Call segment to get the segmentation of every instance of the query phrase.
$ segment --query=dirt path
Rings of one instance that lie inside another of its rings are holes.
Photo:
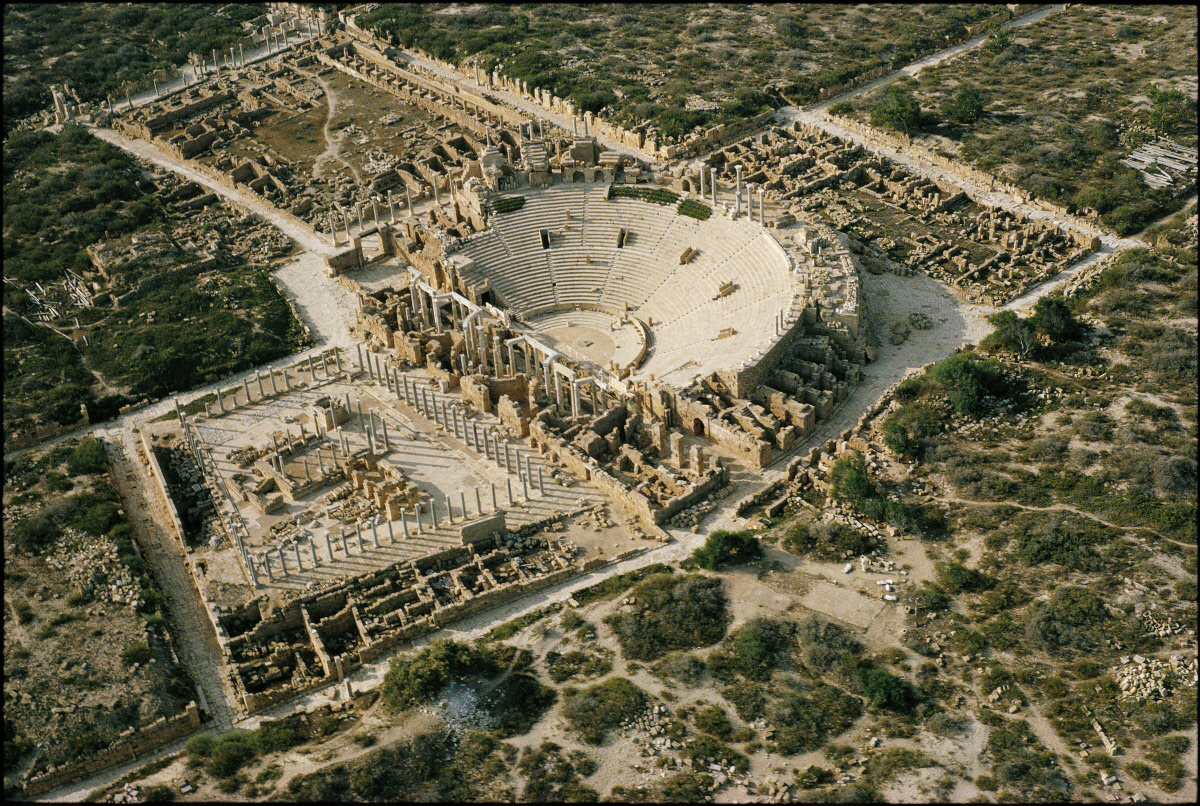
[[[1129,531],[1142,531],[1153,535],[1160,540],[1170,542],[1182,547],[1195,548],[1195,545],[1168,538],[1147,527],[1122,525],[1107,521],[1096,515],[1080,509],[1071,504],[1058,503],[1043,507],[1022,504],[1009,499],[997,501],[979,501],[954,497],[938,496],[938,500],[951,503],[957,503],[980,506],[998,506],[1005,505],[1020,509],[1031,511],[1068,511],[1114,529]]]
[[[293,65],[293,70],[298,73],[311,79],[320,85],[325,94],[327,101],[327,115],[323,128],[323,133],[327,146],[326,150],[316,158],[313,168],[313,178],[318,178],[324,175],[322,163],[336,158],[353,173],[356,183],[361,185],[363,181],[359,171],[349,162],[341,156],[341,147],[335,135],[331,131],[331,126],[338,102],[338,97],[329,84],[317,74],[311,73]]]
[[[834,104],[872,91],[905,76],[915,76],[923,69],[940,63],[981,45],[989,38],[989,34],[985,33],[972,38],[960,44],[932,54],[907,66],[865,85],[858,87],[809,107],[811,111],[824,113]],[[1040,20],[1052,13],[1065,10],[1066,6],[1059,4],[1024,15],[1003,24],[1001,28],[1013,28],[1027,25]]]

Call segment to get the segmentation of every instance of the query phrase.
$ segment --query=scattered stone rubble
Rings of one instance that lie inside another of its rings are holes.
[[[1174,656],[1167,660],[1147,659],[1139,654],[1132,657],[1122,656],[1120,660],[1122,665],[1114,668],[1116,672],[1116,680],[1122,691],[1121,699],[1137,699],[1142,705],[1148,699],[1157,701],[1172,695],[1175,691],[1168,680],[1168,675],[1175,680],[1175,686],[1195,687],[1197,683],[1197,663],[1195,657]]]
[[[64,528],[63,536],[47,559],[47,563],[57,569],[66,571],[70,582],[77,586],[81,595],[100,601],[129,606],[135,613],[143,603],[138,594],[140,590],[128,568],[118,561],[118,549],[109,537],[94,538],[68,526]]]

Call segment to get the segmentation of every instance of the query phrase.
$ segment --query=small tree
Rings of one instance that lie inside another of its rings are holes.
[[[846,456],[836,462],[831,472],[831,495],[837,500],[859,505],[863,502],[876,497],[876,490],[867,475],[863,453],[853,450]]]
[[[1161,90],[1149,83],[1144,86],[1144,92],[1153,105],[1153,109],[1150,116],[1150,125],[1165,135],[1170,133],[1179,121],[1186,119],[1194,113],[1195,102],[1182,92],[1176,89]]]
[[[1063,299],[1055,297],[1043,297],[1038,300],[1029,321],[1032,326],[1056,343],[1078,340],[1084,337],[1090,328],[1076,319]]]
[[[868,671],[865,676],[863,692],[872,710],[884,709],[906,713],[910,711],[918,698],[918,692],[910,683],[884,670],[876,668]]]
[[[953,100],[946,108],[946,115],[951,121],[962,124],[971,124],[975,122],[982,116],[984,109],[984,97],[981,89],[969,84],[962,84],[958,89]]]
[[[1026,358],[1034,352],[1038,345],[1036,329],[1029,320],[1020,318],[1014,311],[1001,311],[988,317],[987,321],[996,329],[988,335],[980,345],[986,349],[1004,348],[1021,358]]]
[[[887,88],[883,102],[872,111],[871,120],[872,125],[899,131],[908,136],[918,129],[921,113],[920,106],[907,87],[899,83],[894,83]]]
[[[103,443],[90,436],[80,442],[68,459],[68,471],[74,476],[100,473],[106,471],[106,459]]]

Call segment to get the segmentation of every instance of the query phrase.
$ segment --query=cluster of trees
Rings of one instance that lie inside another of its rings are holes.
[[[884,421],[882,428],[885,445],[899,455],[921,459],[929,445],[928,440],[943,429],[947,407],[963,416],[980,417],[995,403],[1012,398],[1022,390],[1023,384],[1016,379],[1007,377],[998,361],[982,358],[973,352],[968,351],[956,354],[935,365],[931,371],[923,375],[906,379],[897,386],[895,397],[902,405]],[[864,490],[862,482],[857,480],[854,489]],[[1008,323],[1008,317],[997,315],[999,322]]]
[[[259,756],[288,749],[304,742],[306,737],[301,733],[299,720],[293,716],[280,721],[266,721],[253,731],[247,732],[236,731],[225,734],[218,739],[210,733],[200,734],[189,741],[186,748],[191,758],[204,765],[207,771],[215,777],[224,779],[232,777],[247,764]]]
[[[902,533],[911,532],[919,523],[918,511],[904,502],[885,497],[868,475],[863,455],[860,451],[852,450],[836,462],[831,471],[831,495],[835,500],[851,504],[869,518],[886,521]],[[789,534],[793,545],[799,547],[810,546],[829,555],[838,545],[847,546],[846,551],[852,546],[875,547],[876,541],[865,535],[857,536],[843,529],[827,528],[817,525],[809,525],[806,535],[797,528],[794,534]]]
[[[1026,318],[1020,318],[1014,311],[1005,310],[989,316],[987,321],[996,329],[984,339],[980,346],[986,350],[1005,349],[1022,358],[1042,357],[1054,354],[1062,355],[1064,345],[1070,350],[1076,350],[1082,347],[1080,343],[1090,335],[1092,328],[1076,318],[1070,308],[1061,297],[1042,297],[1036,302],[1033,314]]]
[[[381,688],[382,699],[387,709],[395,713],[434,699],[451,680],[491,676],[499,672],[493,653],[473,645],[439,637],[413,655],[396,657],[392,661]]]

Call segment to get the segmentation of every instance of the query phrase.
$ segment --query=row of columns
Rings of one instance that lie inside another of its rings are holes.
[[[456,402],[444,398],[439,400],[437,394],[405,373],[396,372],[390,380],[389,388],[407,404],[412,406],[422,415],[440,425],[450,434],[509,472],[518,474],[526,500],[530,499],[529,486],[533,481],[532,452],[525,452],[525,466],[522,474],[521,461],[522,453],[520,447],[504,441],[502,452],[498,433],[493,431],[489,434],[486,426],[475,420],[468,419],[464,409]],[[537,470],[538,492],[544,496],[544,470],[539,466]],[[508,491],[509,506],[513,504],[510,481]]]
[[[276,558],[280,576],[286,578],[289,574],[284,547],[276,545],[256,557],[242,551],[255,586],[260,584],[258,575],[260,571],[272,582],[276,579],[271,559]],[[309,569],[314,569],[323,564],[318,553],[318,545],[315,537],[309,535],[305,538],[295,538],[290,547],[297,574],[305,569],[305,562],[300,551],[302,539],[307,543],[310,558]],[[366,550],[363,522],[355,522],[352,539],[347,527],[339,528],[337,540],[345,557],[349,557],[351,544],[361,553]],[[381,519],[386,528],[388,542],[393,545],[411,538],[408,507],[400,510],[400,539],[396,534],[393,520]],[[441,528],[436,501],[429,498],[429,524],[423,520],[420,507],[412,509],[417,534],[425,534],[427,529],[434,530]],[[372,547],[382,549],[379,526],[379,517],[368,520]],[[328,564],[334,563],[334,540],[331,536],[331,530],[325,530],[322,535]],[[459,522],[469,519],[470,514],[465,491],[459,491]],[[451,495],[444,496],[446,520],[450,526],[456,522]],[[484,514],[484,499],[479,486],[473,488],[477,518]],[[489,483],[492,512],[500,510],[495,482]],[[508,505],[513,506],[512,487],[510,482],[507,487]],[[543,478],[539,467],[539,482]]]
[[[269,381],[271,389],[270,396],[281,394],[276,378],[275,371],[269,371],[265,378],[261,371],[255,370],[256,382],[261,401],[268,397],[263,380]],[[327,379],[333,377],[329,364],[332,357],[336,373],[340,374],[342,370],[339,348],[335,345],[333,355],[322,354],[321,369]],[[223,414],[238,408],[238,390],[236,386],[232,391],[233,402],[228,409],[224,401],[226,395],[224,391],[218,390],[216,403],[218,413]],[[307,366],[312,382],[317,382],[316,366],[311,354],[307,359]],[[288,368],[282,371],[284,391],[291,391],[292,387]],[[246,400],[244,405],[248,405],[252,400],[248,379],[244,377],[242,382]],[[212,404],[205,402],[205,408],[208,415],[213,416]]]
[[[705,176],[707,171],[709,177],[708,188],[713,206],[717,205],[717,182],[718,170],[714,168],[705,169],[702,165],[699,172],[700,180],[699,196],[705,198]],[[742,177],[743,165],[737,163],[734,167],[736,175],[735,196],[735,212],[740,215],[742,203]],[[759,186],[757,193],[759,200],[759,223],[765,224],[765,189]],[[753,210],[753,199],[756,185],[748,182],[747,187],[748,191],[747,214],[750,219],[754,221]]]

